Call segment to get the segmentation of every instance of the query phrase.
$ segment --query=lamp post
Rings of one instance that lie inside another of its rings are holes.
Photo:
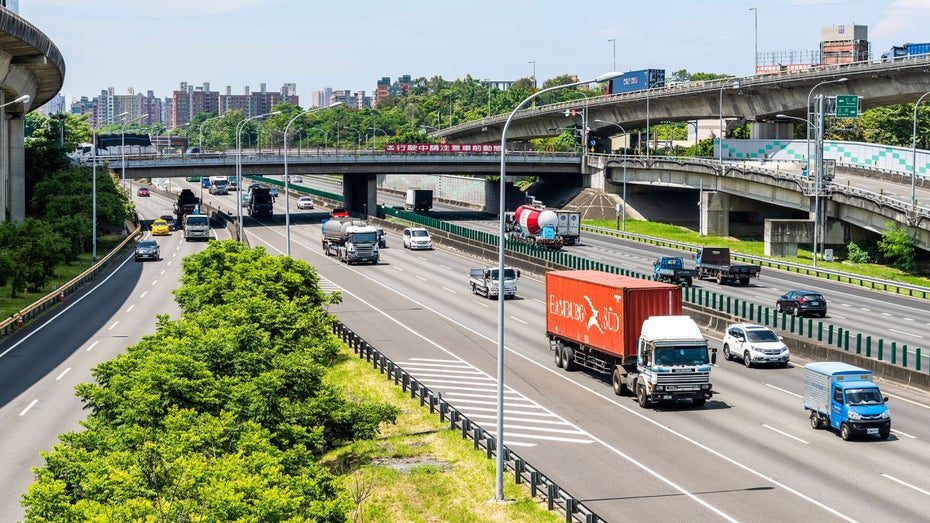
[[[722,153],[723,149],[724,129],[723,124],[723,112],[722,97],[724,89],[728,88],[727,82],[724,82],[720,89],[719,96],[719,124],[720,134],[719,138],[718,161],[722,163],[723,157]],[[732,82],[729,87],[736,88],[740,88],[740,83],[738,80]]]
[[[242,175],[241,152],[241,130],[247,122],[272,115],[277,115],[282,113],[279,111],[272,112],[253,116],[245,119],[238,123],[236,129],[236,145],[237,149],[236,162],[236,171],[238,186],[239,188],[237,198],[238,232],[238,240],[242,241],[243,236],[242,195],[244,180]]]
[[[373,127],[370,127],[366,128],[366,132],[369,128],[373,131],[372,136],[372,153],[374,153],[375,148],[375,140],[377,133],[377,131],[380,131],[385,135],[386,141],[389,137],[387,133],[387,132],[380,128],[372,126]]]
[[[616,38],[612,38],[607,40],[610,42],[613,44],[613,66],[612,70],[616,70]]]
[[[491,88],[492,88],[490,79],[484,79],[485,83],[488,90],[488,118],[490,118],[491,114]]]
[[[912,143],[912,172],[911,195],[912,207],[915,212],[917,208],[916,195],[916,144],[917,122],[917,112],[918,106],[925,96],[930,95],[930,92],[926,92],[919,98],[914,107]]]
[[[113,120],[127,116],[128,112],[123,113],[107,118],[102,121],[98,120],[93,127],[92,140],[93,161],[92,164],[92,264],[96,262],[96,254],[97,250],[96,233],[97,228],[96,225],[97,218],[96,207],[96,174],[98,150],[97,146],[96,137],[97,130],[99,126]]]
[[[125,130],[127,125],[136,121],[139,121],[149,116],[145,114],[128,121],[126,121],[124,116],[121,132],[121,153],[122,183],[125,184],[126,180],[125,172],[126,168],[125,139]],[[131,201],[133,198],[131,190],[131,181],[128,190]]]
[[[289,208],[289,184],[288,161],[288,142],[287,135],[290,127],[298,118],[307,114],[316,112],[326,107],[316,107],[316,108],[304,110],[297,113],[294,117],[290,119],[285,127],[283,136],[284,144],[284,165],[285,199],[286,245],[286,253],[289,258],[291,254],[291,240],[290,231]],[[341,105],[341,101],[329,106]]]
[[[509,125],[516,114],[521,108],[541,94],[559,89],[570,88],[590,83],[609,81],[622,75],[618,72],[612,72],[600,76],[593,80],[578,82],[550,87],[533,93],[514,108],[504,124],[501,134],[501,162],[499,200],[499,239],[498,262],[499,278],[503,281],[505,266],[505,252],[506,168],[506,142]],[[497,414],[496,437],[497,441],[496,456],[496,486],[495,499],[501,502],[504,498],[503,491],[503,454],[504,410],[504,304],[506,300],[498,299],[497,388]]]
[[[748,10],[753,12],[754,18],[754,66],[753,75],[757,74],[758,66],[758,19],[757,17],[758,11],[757,7],[752,7],[748,9]]]
[[[810,91],[807,98],[806,113],[806,120],[807,124],[806,129],[807,153],[807,160],[808,174],[811,174],[811,164],[810,157],[811,159],[810,146],[810,130],[813,125],[811,122],[811,113],[810,109],[811,105],[811,98],[812,94],[819,86],[832,83],[840,83],[848,81],[846,77],[843,77],[838,79],[823,81],[813,86]]]
[[[622,207],[621,211],[622,223],[621,231],[625,233],[625,221],[626,195],[627,182],[626,169],[627,157],[626,146],[624,149],[623,171],[622,194]],[[597,119],[594,121],[617,126],[625,135],[627,133],[624,127],[618,123],[605,121],[603,120]]]
[[[815,196],[814,215],[813,247],[812,251],[813,267],[817,266],[818,243],[819,215],[820,214],[819,203],[820,181],[822,177],[822,167],[823,163],[821,160],[813,175],[810,171],[810,162],[808,158],[808,176],[814,179],[813,183]],[[809,121],[808,119],[781,114],[777,114],[775,118],[789,119],[804,122],[808,128],[811,126],[816,126],[816,124]],[[822,141],[822,133],[818,130],[818,139]],[[808,142],[808,152],[810,149]]]

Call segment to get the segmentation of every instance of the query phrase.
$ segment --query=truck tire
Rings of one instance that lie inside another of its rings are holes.
[[[840,427],[840,434],[841,438],[845,441],[849,440],[851,436],[850,430],[847,423],[842,423]]]
[[[685,280],[685,285],[689,287],[693,286],[692,279],[690,277]]]
[[[475,284],[471,284],[471,290],[473,294],[474,295],[478,294],[477,292],[477,288]]]
[[[718,285],[722,285],[725,281],[723,277],[721,277],[723,276],[718,274],[716,278],[716,282]]]
[[[748,278],[741,278],[739,281],[740,285],[745,287],[749,285],[750,279]]]
[[[813,430],[818,430],[822,427],[823,423],[821,416],[817,412],[812,410],[810,417],[810,423]]]
[[[611,381],[614,392],[617,396],[621,396],[625,395],[628,391],[628,389],[621,373],[618,368],[615,368],[612,373],[611,377]]]
[[[651,407],[651,402],[646,392],[646,389],[644,384],[641,383],[637,385],[637,399],[638,403],[641,408],[647,408]]]
[[[554,361],[557,368],[562,368],[563,366],[562,344],[560,342],[556,347],[554,351]]]
[[[563,368],[566,372],[570,372],[575,371],[577,367],[574,361],[574,352],[572,348],[568,346],[564,346],[562,349],[562,358]]]

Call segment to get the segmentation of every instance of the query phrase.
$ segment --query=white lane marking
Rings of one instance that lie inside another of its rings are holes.
[[[537,298],[533,298],[533,301],[537,301],[536,302],[541,304],[545,304],[546,302]]]
[[[892,314],[887,312],[882,312],[881,315],[890,317],[891,315],[892,317]]]
[[[766,424],[763,424],[762,426],[772,431],[805,444],[809,444],[809,442],[782,431]]]
[[[119,321],[117,319],[108,329],[108,330],[112,330],[114,328],[118,325]]]
[[[35,398],[26,408],[19,413],[19,416],[23,416],[39,401]]]
[[[60,381],[71,369],[71,367],[68,367],[63,371],[56,377],[56,381]]]
[[[486,303],[476,300],[471,300],[475,303],[482,306],[482,307],[489,308],[489,307]]]
[[[167,266],[170,266],[173,262],[170,260],[167,261]]]
[[[394,265],[392,265],[392,268],[395,270],[402,272],[404,271],[404,269],[398,266]]]
[[[446,265],[440,264],[439,266],[442,268],[449,270],[454,270],[451,267]]]
[[[426,278],[419,275],[417,275],[416,278],[421,280],[422,281],[427,282],[430,281]]]
[[[457,291],[454,290],[446,287],[442,287],[442,289],[448,292],[453,294],[457,294]]]
[[[847,317],[831,313],[830,316],[830,318],[846,320],[847,318]]]
[[[903,318],[901,318],[905,321],[912,321],[910,322],[916,321],[913,318],[905,317]]]
[[[145,297],[146,296],[148,291],[144,291],[139,297],[140,299]]]
[[[890,328],[889,327],[889,331],[904,335],[913,336],[922,339],[924,338],[924,336],[917,334]]]
[[[891,429],[891,431],[897,434],[907,437],[911,439],[917,439],[916,436],[911,435],[900,431],[895,429]]]
[[[797,398],[802,398],[802,395],[795,393],[779,387],[766,383],[765,386],[772,388],[779,391],[793,396]]]
[[[888,393],[886,393],[887,396],[893,398],[897,400],[903,401],[922,408],[930,410],[930,405],[913,401],[909,399],[903,397]]]
[[[99,340],[95,340],[86,350],[86,352],[90,352],[99,342]]]
[[[528,325],[528,322],[514,316],[510,316],[510,318],[521,323],[525,325]]]
[[[151,285],[153,286],[157,284],[158,280],[157,279],[153,281]]]
[[[884,473],[880,473],[880,477],[881,476],[905,486],[923,494],[930,496],[930,491],[923,489],[903,481],[899,479]]]
[[[166,269],[163,269],[160,274],[161,275],[165,275],[166,271]]]
[[[130,312],[134,309],[135,305],[136,304],[134,304],[127,308],[128,309],[124,312]]]

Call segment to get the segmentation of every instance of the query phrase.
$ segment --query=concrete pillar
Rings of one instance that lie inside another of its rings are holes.
[[[711,191],[705,191],[701,193],[700,219],[700,234],[703,236],[729,236],[729,198],[726,193]]]
[[[20,223],[25,219],[25,166],[24,143],[24,119],[22,115],[12,115],[7,123],[7,140],[8,144],[7,151],[9,160],[7,164],[9,178],[9,210],[10,218],[13,222]]]
[[[583,160],[584,164],[582,167],[582,187],[595,189],[601,191],[605,191],[606,187],[606,180],[609,175],[609,172],[606,165],[593,165],[587,162],[587,156]]]
[[[10,218],[9,214],[11,197],[10,168],[9,127],[5,111],[0,108],[0,220],[6,221]],[[0,104],[4,103],[4,97],[0,92]]]
[[[377,175],[372,173],[361,175],[343,175],[343,201],[346,209],[358,214],[372,214],[376,212],[377,202]]]

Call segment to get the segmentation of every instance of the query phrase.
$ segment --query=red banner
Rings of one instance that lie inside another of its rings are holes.
[[[433,143],[429,144],[393,144],[389,143],[384,145],[384,151],[391,153],[501,153],[501,144],[451,144],[447,143],[437,144]]]

